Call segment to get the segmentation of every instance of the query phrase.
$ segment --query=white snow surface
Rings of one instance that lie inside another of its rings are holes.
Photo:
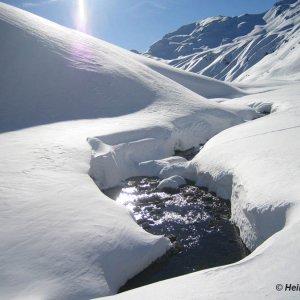
[[[167,63],[175,67],[221,80],[236,81],[271,79],[299,79],[300,65],[299,61],[300,49],[300,0],[284,0],[276,2],[273,7],[264,14],[250,15],[248,14],[236,17],[213,17],[182,27],[176,31],[165,35],[162,39],[151,46],[146,55],[162,59]]]
[[[175,176],[193,180],[232,202],[232,219],[240,229],[242,238],[253,253],[238,263],[199,272],[158,283],[109,297],[119,299],[259,299],[266,297],[273,299],[297,299],[299,292],[276,291],[275,284],[297,284],[300,265],[298,258],[299,251],[300,213],[299,205],[300,187],[299,181],[300,165],[300,119],[299,84],[296,80],[266,81],[255,86],[244,83],[237,88],[229,84],[173,68],[119,48],[89,36],[60,26],[0,2],[0,37],[7,42],[0,44],[1,79],[0,84],[0,144],[0,206],[0,277],[0,299],[38,299],[60,300],[87,299],[114,294],[127,280],[142,270],[171,247],[169,240],[161,236],[154,236],[141,229],[127,210],[106,197],[93,182],[92,177],[100,188],[114,187],[130,176],[145,175],[167,178]],[[199,154],[191,162],[179,157],[171,157],[175,150],[183,150],[207,142]],[[271,111],[270,115],[251,121],[264,111]]]
[[[176,175],[169,177],[162,180],[157,187],[157,189],[161,190],[168,189],[177,189],[181,186],[185,185],[186,183],[185,179],[182,176]]]

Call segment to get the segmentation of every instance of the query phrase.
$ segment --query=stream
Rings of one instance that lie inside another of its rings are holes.
[[[213,267],[229,264],[239,261],[250,253],[240,238],[238,228],[230,222],[231,212],[230,201],[219,198],[213,193],[196,186],[191,182],[175,190],[166,190],[160,191],[156,188],[162,179],[154,177],[134,177],[126,180],[124,186],[103,191],[106,195],[125,206],[134,214],[138,224],[150,233],[157,235],[166,235],[171,241],[173,246],[165,255],[154,262],[150,266],[130,280],[118,291],[121,292],[166,279]],[[183,152],[178,152],[175,154],[190,159],[199,151],[190,149]]]

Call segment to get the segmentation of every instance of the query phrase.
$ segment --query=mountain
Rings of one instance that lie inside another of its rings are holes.
[[[153,44],[146,53],[146,55],[162,59],[167,63],[178,68],[222,80],[237,81],[260,78],[280,78],[287,75],[294,76],[300,69],[299,57],[300,37],[300,0],[284,0],[276,3],[270,10],[263,14],[252,15],[248,14],[236,17],[213,17],[184,26],[172,33],[167,34],[159,41]],[[248,70],[255,66],[255,76],[250,76]],[[285,61],[290,66],[282,65],[282,59],[288,57]],[[259,66],[262,61],[264,66]]]

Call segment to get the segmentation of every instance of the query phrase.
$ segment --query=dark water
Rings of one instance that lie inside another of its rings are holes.
[[[121,288],[119,292],[124,291],[155,282],[200,270],[232,263],[244,258],[249,252],[242,242],[237,229],[230,221],[230,201],[221,199],[203,189],[197,187],[190,183],[175,191],[162,192],[155,189],[161,180],[157,178],[138,177],[128,179],[125,186],[121,189],[111,189],[105,193],[130,209],[134,214],[138,224],[147,231],[153,234],[168,236],[173,243],[173,247],[168,253],[132,279],[128,281],[126,285]]]

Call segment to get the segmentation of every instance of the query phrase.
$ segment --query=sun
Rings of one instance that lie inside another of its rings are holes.
[[[84,0],[77,0],[76,18],[76,26],[78,30],[85,32],[87,31],[87,20],[86,5],[86,1]]]

